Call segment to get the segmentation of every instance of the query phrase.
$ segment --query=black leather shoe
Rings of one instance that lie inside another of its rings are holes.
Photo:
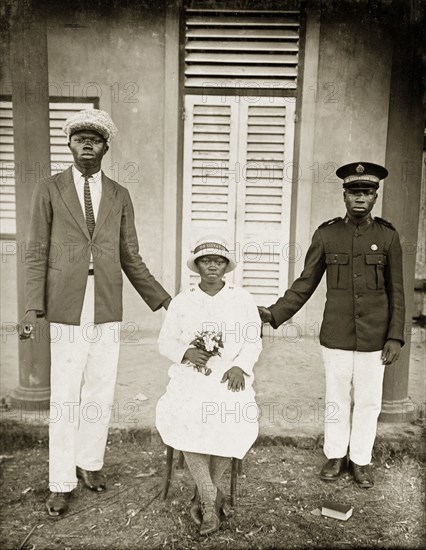
[[[233,510],[227,505],[225,496],[220,489],[217,489],[216,502],[215,501],[216,513],[220,517],[220,521],[224,521],[233,515]]]
[[[351,462],[351,467],[355,481],[360,487],[365,488],[370,488],[374,486],[373,476],[372,475],[371,470],[369,465],[365,465],[361,466]]]
[[[200,529],[200,535],[206,535],[210,534],[219,530],[220,525],[220,521],[218,516],[216,512],[216,508],[214,504],[208,507],[202,504],[202,523]]]
[[[228,507],[224,494],[218,489],[217,490],[216,500],[215,503],[216,515],[219,517],[220,521],[224,521],[233,515],[233,510]],[[191,500],[192,500],[192,504],[190,510],[190,514],[192,519],[197,525],[201,525],[203,518],[200,498],[197,486],[195,489],[194,495]]]
[[[320,479],[327,481],[334,481],[338,479],[342,471],[347,465],[347,456],[343,456],[345,457],[339,458],[328,459],[326,463],[323,466],[320,473]]]
[[[191,500],[192,502],[190,510],[190,513],[191,517],[195,524],[200,525],[201,525],[203,516],[202,515],[200,498],[197,486],[195,489],[194,495]]]
[[[98,471],[88,471],[84,469],[77,466],[76,471],[77,478],[82,480],[87,488],[93,491],[98,492],[102,492],[106,490],[106,485],[100,470]]]
[[[69,501],[72,495],[72,492],[51,492],[46,502],[46,507],[50,516],[54,517],[58,517],[65,514],[67,512],[69,505]]]

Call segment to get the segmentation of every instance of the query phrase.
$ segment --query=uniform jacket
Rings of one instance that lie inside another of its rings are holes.
[[[91,254],[93,258],[95,285],[95,323],[122,321],[122,270],[150,308],[155,311],[169,295],[156,280],[145,265],[139,253],[138,241],[135,227],[133,207],[128,190],[102,174],[102,194],[94,232],[90,237],[72,176],[72,168],[40,181],[35,188],[32,200],[31,219],[25,256],[26,260],[26,311],[32,309],[44,311],[47,321],[75,325],[79,325]]]
[[[347,216],[343,219],[338,218],[322,225],[314,233],[305,261],[304,269],[301,275],[275,304],[269,308],[272,314],[274,328],[291,318],[308,300],[320,282],[325,270],[327,274],[327,287],[326,302],[320,334],[320,343],[327,348],[360,351],[376,351],[382,349],[387,339],[396,339],[404,343],[404,329],[405,311],[402,270],[402,252],[398,234],[391,224],[379,218],[371,218],[357,227]]]

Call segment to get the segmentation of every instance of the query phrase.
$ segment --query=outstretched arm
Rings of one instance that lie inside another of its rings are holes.
[[[326,269],[325,252],[321,236],[318,229],[313,236],[311,244],[306,255],[304,268],[300,276],[285,293],[283,297],[279,298],[276,303],[268,308],[260,308],[259,312],[264,322],[269,322],[273,328],[276,328],[289,319],[307,302],[319,284]]]
[[[162,307],[168,308],[170,300],[170,296],[150,272],[143,261],[139,251],[139,245],[134,220],[134,212],[129,193],[125,190],[124,202],[121,222],[120,237],[120,259],[122,268],[128,278],[137,291],[151,309],[155,311]]]

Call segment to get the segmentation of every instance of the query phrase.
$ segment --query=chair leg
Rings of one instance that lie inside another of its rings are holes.
[[[176,468],[179,469],[184,469],[184,455],[182,451],[179,451],[178,458],[178,460]]]
[[[174,448],[167,445],[166,450],[166,470],[165,475],[163,481],[163,486],[162,490],[161,495],[162,500],[165,500],[167,496],[171,480],[172,474]]]
[[[243,472],[242,468],[243,462],[241,459],[237,459],[238,463],[238,476],[241,476]]]
[[[238,464],[239,460],[235,458],[232,458],[231,467],[231,496],[231,505],[233,508],[236,504],[236,490],[237,484],[238,468]]]

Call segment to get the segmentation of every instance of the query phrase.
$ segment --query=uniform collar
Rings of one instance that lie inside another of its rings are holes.
[[[346,214],[344,218],[344,222],[347,224],[348,224],[352,225],[356,227],[366,227],[371,225],[373,221],[371,214],[370,214],[368,218],[362,222],[363,223],[358,224],[352,221],[347,214]]]

